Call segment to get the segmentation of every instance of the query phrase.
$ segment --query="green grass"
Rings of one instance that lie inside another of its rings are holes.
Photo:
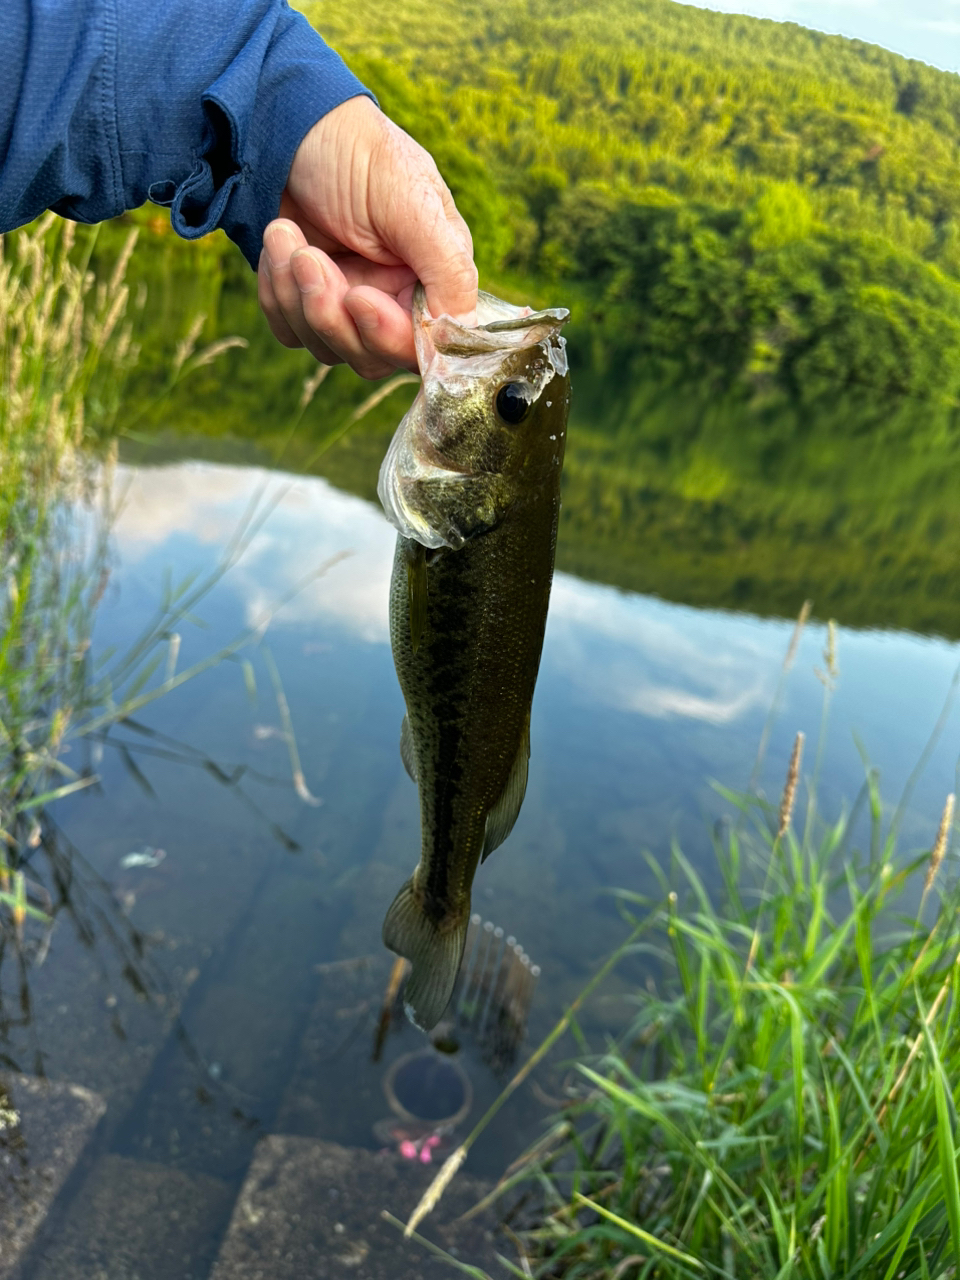
[[[0,602],[0,826],[17,875],[21,847],[30,848],[37,807],[49,791],[75,787],[84,781],[60,763],[60,749],[86,682],[87,653],[92,620],[107,569],[104,540],[99,531],[79,528],[72,513],[73,504],[92,498],[96,472],[80,450],[92,426],[113,421],[126,373],[137,356],[124,317],[129,298],[123,279],[136,236],[129,236],[109,279],[98,285],[88,265],[96,233],[76,244],[76,228],[49,215],[32,227],[0,240]]]
[[[133,329],[141,329],[145,292],[138,290],[132,319],[127,316],[132,293],[124,281],[138,235],[134,229],[108,263],[92,268],[99,233],[50,216],[0,241],[0,965],[9,940],[19,956],[45,957],[53,915],[62,907],[44,886],[38,853],[56,861],[45,812],[51,803],[98,780],[87,768],[72,769],[64,757],[70,740],[108,728],[234,652],[253,637],[247,633],[225,649],[177,673],[178,630],[195,606],[243,552],[270,509],[250,511],[214,572],[202,581],[169,586],[146,630],[128,652],[91,660],[91,641],[97,608],[109,581],[115,444],[108,443],[124,411],[127,382],[139,356]],[[168,359],[168,372],[156,395],[163,399],[187,375],[243,341],[228,337],[197,351],[202,316],[193,321]],[[53,873],[61,898],[70,879]],[[25,931],[40,924],[40,937],[25,938]]]
[[[827,821],[816,806],[821,747],[806,771],[799,733],[779,803],[718,788],[730,811],[713,829],[716,875],[701,875],[675,845],[666,868],[647,855],[657,892],[617,891],[629,933],[438,1174],[407,1224],[408,1234],[429,1214],[491,1117],[568,1028],[577,1034],[577,1010],[614,965],[633,964],[630,1025],[597,1056],[579,1034],[574,1084],[543,1138],[519,1158],[473,1212],[500,1204],[521,1264],[500,1256],[510,1275],[568,1280],[721,1277],[731,1280],[932,1280],[957,1276],[960,1265],[960,1192],[957,1103],[960,1092],[960,894],[950,850],[954,827],[954,795],[948,795],[932,847],[908,854],[898,849],[899,829],[912,789],[951,708],[956,679],[933,735],[896,808],[886,808],[870,768],[853,809]],[[837,672],[833,625],[824,651],[822,746]],[[759,769],[808,607],[804,607],[758,753]]]
[[[812,796],[798,831],[761,800],[726,794],[734,814],[714,843],[723,890],[713,893],[676,847],[667,872],[655,866],[663,892],[659,901],[621,891],[624,914],[641,926],[652,979],[633,993],[636,1013],[628,1031],[600,1057],[579,1063],[580,1098],[569,1110],[576,1137],[536,1171],[545,1195],[540,1222],[524,1237],[534,1275],[567,1278],[701,1276],[887,1280],[955,1276],[960,1258],[960,1186],[957,1171],[957,1096],[960,1079],[960,926],[957,892],[936,893],[954,822],[950,797],[933,850],[898,858],[895,825],[883,828],[883,808],[872,773],[853,812],[831,823],[818,820]],[[863,810],[868,852],[855,848]]]

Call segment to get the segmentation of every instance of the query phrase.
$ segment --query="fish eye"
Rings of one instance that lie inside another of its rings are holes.
[[[529,385],[523,382],[508,382],[499,389],[496,396],[495,404],[498,415],[506,423],[510,425],[517,425],[525,419],[533,405],[533,399]]]

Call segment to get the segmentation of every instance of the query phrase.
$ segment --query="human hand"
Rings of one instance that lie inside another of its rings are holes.
[[[469,324],[475,323],[477,280],[470,233],[429,154],[381,112],[370,99],[360,96],[346,101],[318,121],[296,151],[278,217],[266,228],[258,273],[258,297],[273,334],[287,347],[305,346],[323,364],[347,363],[364,378],[381,378],[399,367],[417,370],[411,314],[413,288],[418,279],[424,284],[431,314],[447,313]]]

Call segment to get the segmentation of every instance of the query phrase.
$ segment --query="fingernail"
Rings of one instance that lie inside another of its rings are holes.
[[[271,268],[276,269],[286,264],[296,244],[296,237],[288,228],[281,226],[270,229],[265,237],[265,246]]]
[[[375,329],[379,323],[379,316],[376,308],[366,299],[359,297],[345,298],[345,304],[358,327],[367,330]]]
[[[322,293],[326,285],[326,278],[323,266],[309,250],[299,250],[291,256],[291,265],[296,283],[302,293],[314,295]]]

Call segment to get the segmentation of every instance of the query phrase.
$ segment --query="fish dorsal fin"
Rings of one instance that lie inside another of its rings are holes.
[[[426,548],[419,543],[411,541],[406,548],[406,557],[409,615],[412,651],[416,654],[426,624],[427,606],[427,577]]]
[[[401,758],[408,774],[415,784],[418,780],[418,776],[414,744],[408,716],[404,715],[401,728],[400,743],[400,750]]]
[[[528,715],[517,755],[502,793],[487,815],[481,861],[485,860],[509,835],[518,817],[527,785],[530,750],[529,714]]]

